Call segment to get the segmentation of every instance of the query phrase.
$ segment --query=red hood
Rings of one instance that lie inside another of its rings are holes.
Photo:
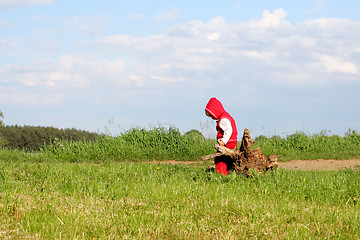
[[[207,110],[215,119],[219,120],[220,118],[225,112],[224,108],[222,104],[219,100],[214,97],[212,98],[211,98],[206,106],[205,110]]]

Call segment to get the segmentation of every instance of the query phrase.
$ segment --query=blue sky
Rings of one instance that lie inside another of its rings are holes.
[[[333,134],[343,135],[349,128],[360,130],[360,17],[358,13],[360,1],[332,1],[328,0],[288,1],[243,0],[225,1],[175,1],[112,1],[0,0],[0,109],[4,114],[4,124],[52,126],[63,128],[74,128],[92,131],[110,131],[115,135],[129,128],[173,125],[183,132],[196,128],[208,136],[214,134],[215,123],[204,115],[204,108],[209,98],[216,96],[236,121],[240,134],[245,127],[250,129],[253,136],[289,135],[299,130],[311,134],[325,130]]]

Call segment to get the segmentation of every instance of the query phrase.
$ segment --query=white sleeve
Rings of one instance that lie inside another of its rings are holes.
[[[221,119],[219,125],[220,127],[224,132],[223,138],[221,139],[225,144],[226,145],[229,140],[231,136],[233,131],[230,120],[226,118],[222,118],[224,119]]]

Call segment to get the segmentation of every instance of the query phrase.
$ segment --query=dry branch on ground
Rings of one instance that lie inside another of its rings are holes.
[[[218,152],[202,157],[203,161],[213,158],[224,155],[228,156],[235,161],[234,167],[236,174],[241,174],[250,175],[249,169],[254,169],[261,173],[265,170],[276,168],[278,166],[277,159],[281,157],[281,155],[277,155],[273,154],[268,157],[263,154],[261,148],[252,149],[252,145],[256,142],[250,137],[250,131],[245,127],[241,145],[239,149],[229,149],[220,145],[216,144],[215,148]]]

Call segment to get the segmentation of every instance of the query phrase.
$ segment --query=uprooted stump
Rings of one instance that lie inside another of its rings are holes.
[[[239,149],[229,149],[223,146],[217,144],[215,145],[216,153],[201,157],[203,161],[220,156],[225,155],[230,157],[235,160],[235,164],[234,169],[237,174],[244,174],[248,176],[250,175],[250,169],[254,169],[261,173],[267,170],[277,168],[278,164],[277,159],[283,156],[273,154],[269,157],[265,156],[262,152],[261,147],[252,150],[252,146],[255,142],[250,136],[249,130],[245,128],[243,136],[241,145]]]

